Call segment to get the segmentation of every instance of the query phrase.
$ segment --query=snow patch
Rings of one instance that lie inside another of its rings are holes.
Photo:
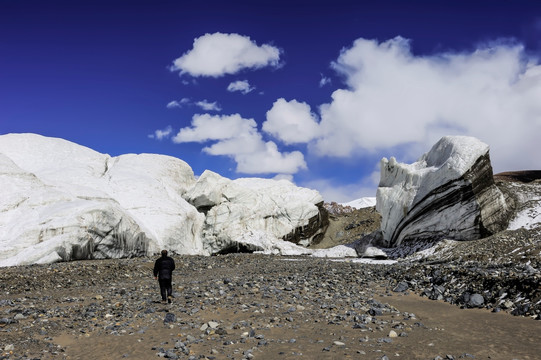
[[[358,199],[345,203],[340,204],[344,206],[349,206],[358,209],[377,206],[376,205],[376,197],[366,197]]]

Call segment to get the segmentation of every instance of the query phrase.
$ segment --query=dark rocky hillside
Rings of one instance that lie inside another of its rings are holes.
[[[311,247],[316,249],[321,248],[328,248],[339,245],[349,244],[366,235],[367,235],[380,228],[381,218],[374,207],[370,207],[359,209],[355,209],[348,206],[346,207],[335,203],[325,204],[329,214],[329,225],[322,241],[318,244]]]

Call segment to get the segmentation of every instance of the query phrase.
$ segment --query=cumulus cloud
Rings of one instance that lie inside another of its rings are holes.
[[[195,105],[206,111],[221,111],[221,106],[216,102],[208,102],[205,98],[204,100],[196,102]]]
[[[170,67],[171,71],[178,71],[182,74],[188,74],[195,77],[201,76],[218,77],[228,74],[234,74],[243,69],[256,69],[268,66],[279,67],[280,50],[276,47],[266,44],[259,46],[247,36],[232,33],[230,34],[217,32],[212,34],[206,34],[194,40],[192,49],[173,61],[173,65]]]
[[[163,129],[154,130],[156,131],[152,134],[149,134],[148,137],[154,139],[161,140],[170,136],[173,130],[171,126],[167,126],[166,128],[162,130]]]
[[[266,114],[266,120],[262,126],[263,130],[279,139],[286,144],[290,144],[305,143],[311,141],[319,135],[319,126],[316,115],[311,112],[308,104],[294,100],[288,101],[282,98],[274,102],[273,106]]]
[[[541,167],[541,158],[532,156],[539,151],[537,136],[541,131],[541,69],[538,60],[527,56],[522,45],[506,41],[501,41],[483,45],[471,52],[448,52],[425,56],[412,55],[410,41],[400,37],[379,43],[375,40],[357,39],[350,48],[344,49],[332,66],[344,79],[347,86],[332,93],[332,101],[319,107],[319,129],[312,132],[319,135],[310,142],[309,149],[319,155],[349,157],[359,153],[373,153],[394,148],[409,149],[409,162],[429,149],[441,136],[456,134],[475,136],[490,145],[493,164],[496,171]],[[286,128],[292,124],[285,115],[271,121],[263,128],[281,139],[292,141],[292,131],[280,130],[280,123]],[[313,119],[313,115],[308,106],[298,107],[296,118]],[[310,141],[309,135],[303,140]]]
[[[247,80],[241,80],[230,83],[227,88],[228,91],[233,92],[237,91],[243,93],[241,94],[246,94],[256,89],[254,88],[256,87],[252,87]]]
[[[298,151],[286,153],[281,153],[274,142],[265,142],[257,129],[257,123],[252,119],[242,118],[239,114],[225,115],[197,114],[193,116],[191,126],[181,129],[173,139],[174,143],[195,142],[203,143],[208,142],[215,142],[211,145],[206,147],[202,150],[211,155],[230,156],[237,164],[237,172],[253,174],[275,173],[292,174],[306,168],[303,154]]]

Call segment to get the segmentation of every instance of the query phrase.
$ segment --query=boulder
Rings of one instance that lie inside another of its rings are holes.
[[[424,154],[418,161],[412,164],[398,163],[393,157],[388,161],[385,157],[381,162],[381,178],[377,193],[376,208],[382,216],[381,230],[384,245],[390,247],[397,246],[410,239],[423,240],[437,240],[445,238],[457,240],[473,240],[485,237],[504,229],[507,225],[509,210],[502,192],[495,186],[489,154],[489,146],[475,138],[463,136],[446,136],[439,140],[428,153]]]
[[[358,239],[352,243],[352,245],[356,252],[357,256],[363,258],[386,259],[388,258],[388,255],[382,250],[373,245],[381,243],[381,237],[380,239],[381,232],[375,231]]]

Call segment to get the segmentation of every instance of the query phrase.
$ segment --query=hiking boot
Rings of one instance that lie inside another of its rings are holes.
[[[172,304],[172,296],[169,296],[167,300],[168,303],[171,304]]]

